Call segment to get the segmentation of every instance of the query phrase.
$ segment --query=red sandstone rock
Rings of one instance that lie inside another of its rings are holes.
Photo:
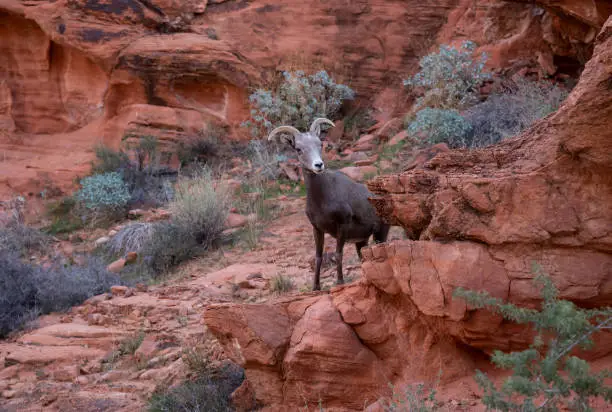
[[[532,286],[532,261],[538,262],[559,289],[561,297],[587,307],[612,304],[612,217],[605,205],[612,203],[610,132],[612,125],[612,90],[600,86],[609,83],[612,64],[612,17],[598,37],[593,59],[588,63],[580,81],[561,109],[518,137],[479,151],[444,150],[417,168],[397,175],[381,176],[368,184],[377,197],[371,200],[380,214],[393,223],[403,226],[413,239],[364,247],[363,282],[330,290],[330,295],[300,296],[267,305],[210,305],[204,314],[204,321],[234,359],[243,365],[258,402],[281,409],[319,400],[326,406],[362,408],[384,394],[388,384],[434,380],[440,368],[443,382],[472,375],[478,359],[473,350],[490,353],[494,350],[518,350],[527,347],[534,337],[530,327],[513,324],[486,310],[475,310],[452,294],[457,287],[486,291],[499,298],[530,308],[539,301],[538,291]],[[612,354],[612,332],[599,333],[594,351],[584,354],[587,359],[595,359]]]
[[[204,122],[212,121],[231,125],[231,137],[246,136],[237,126],[249,115],[246,105],[247,88],[258,83],[262,72],[290,68],[297,56],[307,60],[315,54],[323,67],[337,67],[336,74],[349,73],[355,90],[375,106],[378,132],[382,133],[393,109],[403,110],[400,100],[401,82],[422,55],[429,51],[429,38],[445,43],[471,38],[491,54],[491,67],[536,65],[544,61],[546,71],[576,70],[575,60],[589,54],[593,40],[610,12],[609,2],[602,0],[590,2],[576,0],[525,2],[494,1],[476,5],[471,1],[444,0],[433,5],[370,1],[347,5],[310,0],[307,6],[282,0],[271,2],[159,2],[150,7],[137,2],[94,3],[86,1],[27,2],[18,0],[2,0],[0,9],[6,11],[0,31],[1,71],[7,74],[0,86],[0,146],[4,154],[0,194],[41,192],[48,177],[64,191],[72,190],[74,176],[86,174],[93,156],[91,149],[98,142],[93,136],[116,148],[126,133],[157,136],[164,145],[170,145],[197,132]],[[282,22],[287,17],[300,20],[300,29]]]

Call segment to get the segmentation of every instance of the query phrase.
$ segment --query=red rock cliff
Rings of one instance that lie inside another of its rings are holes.
[[[612,17],[599,34],[593,57],[588,63],[578,84],[561,109],[522,135],[490,148],[474,151],[453,151],[436,156],[422,169],[374,179],[369,186],[378,196],[373,202],[381,215],[406,229],[415,239],[364,248],[363,281],[350,286],[334,289],[328,294],[290,299],[271,305],[211,305],[204,314],[205,322],[235,360],[243,365],[258,402],[283,408],[321,402],[327,408],[359,410],[385,393],[387,385],[433,379],[441,369],[443,383],[471,375],[483,352],[523,349],[532,339],[530,331],[483,310],[473,310],[451,296],[456,287],[487,291],[492,295],[522,305],[534,305],[540,294],[532,285],[531,261],[539,263],[558,287],[562,297],[587,307],[612,304],[612,164],[610,131],[612,127]],[[594,350],[587,355],[593,360],[612,355],[612,333],[600,334]]]
[[[35,192],[52,182],[66,188],[76,174],[88,171],[92,145],[102,140],[115,147],[126,133],[153,134],[170,143],[196,131],[207,121],[217,121],[235,127],[249,114],[245,106],[248,89],[275,70],[302,65],[327,68],[349,81],[361,96],[374,97],[374,105],[381,117],[393,110],[386,87],[395,95],[418,60],[435,42],[448,42],[468,38],[476,41],[492,54],[491,64],[496,67],[535,63],[547,72],[576,70],[590,56],[593,38],[611,11],[607,1],[545,1],[531,2],[498,0],[477,5],[470,0],[452,0],[421,2],[391,1],[276,1],[218,0],[212,1],[66,0],[44,2],[0,0],[0,102],[0,147],[2,151],[0,195]]]

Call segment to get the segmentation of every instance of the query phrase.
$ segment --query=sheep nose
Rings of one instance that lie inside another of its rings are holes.
[[[324,165],[322,161],[319,161],[314,163],[314,167],[318,170],[322,170]]]

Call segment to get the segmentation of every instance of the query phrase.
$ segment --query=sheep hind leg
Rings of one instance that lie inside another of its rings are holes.
[[[345,240],[344,236],[339,236],[337,239],[336,251],[337,267],[337,284],[339,285],[344,283],[343,275],[342,271],[343,249],[344,248]]]
[[[366,240],[367,241],[358,242],[355,244],[358,257],[361,262],[363,260],[361,250],[362,248],[367,246],[368,245],[368,241]]]
[[[315,271],[313,283],[313,290],[320,290],[320,272],[322,263],[322,259],[324,244],[324,232],[321,231],[314,227],[313,226],[313,230],[315,241],[316,252],[315,263]]]
[[[374,232],[373,236],[375,243],[382,243],[386,242],[391,226],[386,224],[383,224],[378,231]]]

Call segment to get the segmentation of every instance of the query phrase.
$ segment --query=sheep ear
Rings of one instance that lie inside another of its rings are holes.
[[[290,135],[284,134],[285,135],[281,135],[281,141],[286,144],[290,145],[291,147],[295,149],[295,137],[294,135]]]

